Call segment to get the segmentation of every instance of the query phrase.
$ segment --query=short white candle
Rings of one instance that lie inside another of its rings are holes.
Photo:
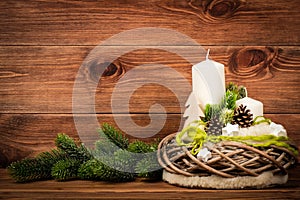
[[[241,105],[242,104],[247,107],[247,109],[251,110],[250,111],[250,113],[254,114],[253,115],[253,119],[258,116],[263,116],[263,103],[259,101],[248,97],[245,97],[236,101],[236,105],[237,107]]]
[[[192,67],[192,80],[193,92],[196,97],[198,102],[203,110],[204,110],[206,104],[219,104],[221,101],[225,93],[225,78],[224,65],[215,61],[208,59],[209,49],[206,58],[206,60],[201,62],[197,64]]]

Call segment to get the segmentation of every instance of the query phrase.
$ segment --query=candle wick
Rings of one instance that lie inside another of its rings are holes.
[[[244,86],[245,93],[245,97],[248,97],[247,90],[246,86],[245,88]]]
[[[210,50],[209,48],[206,55],[206,60],[210,59],[209,58],[208,59]]]

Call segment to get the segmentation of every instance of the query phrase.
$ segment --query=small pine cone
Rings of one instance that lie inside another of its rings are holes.
[[[250,127],[252,125],[253,121],[253,115],[247,107],[241,104],[238,108],[235,109],[233,119],[232,124],[238,124],[240,127],[245,128]]]
[[[214,116],[214,118],[213,116],[209,122],[208,122],[206,127],[205,130],[208,135],[216,135],[214,136],[221,135],[222,133],[223,124],[220,120],[219,117]]]

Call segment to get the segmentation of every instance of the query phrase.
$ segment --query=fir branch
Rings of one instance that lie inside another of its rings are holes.
[[[135,166],[139,156],[133,153],[126,150],[119,149],[119,150],[114,153],[114,162],[113,164],[115,165],[114,168],[120,171],[122,171],[132,173],[134,174],[135,172]]]
[[[135,172],[137,173],[139,177],[141,177],[155,180],[160,179],[161,179],[162,172],[161,167],[158,163],[156,154],[154,152],[157,150],[159,142],[158,140],[153,143],[146,143],[142,141],[137,140],[129,144],[128,149],[128,151],[135,153],[140,154],[135,156],[136,160]]]
[[[225,94],[225,100],[224,98],[225,104],[227,106],[224,106],[228,109],[233,110],[236,108],[236,103],[238,96],[238,94],[234,92],[227,90]]]
[[[225,107],[223,102],[225,101],[221,100],[223,101],[219,104],[207,104],[205,107],[204,113],[205,117],[201,119],[205,122],[206,122],[210,121],[213,117],[220,117],[221,112],[224,107]]]
[[[155,151],[157,148],[157,144],[149,144],[139,140],[137,140],[129,144],[128,148],[127,150],[134,153],[146,153]]]
[[[120,148],[113,144],[113,143],[106,139],[101,138],[101,139],[96,141],[95,144],[95,148],[93,152],[92,153],[95,158],[97,158],[101,159],[103,157],[110,157],[114,156],[114,152],[115,152]]]
[[[102,126],[101,130],[99,130],[100,137],[102,138],[106,138],[110,141],[112,142],[117,146],[122,149],[126,149],[128,146],[129,142],[127,138],[118,130],[109,124],[107,123],[103,123]]]
[[[54,178],[59,181],[64,181],[77,178],[93,180],[98,180],[116,182],[133,181],[136,176],[136,169],[140,170],[143,165],[138,163],[144,158],[144,153],[154,152],[157,148],[159,142],[150,144],[140,141],[135,141],[129,145],[128,139],[121,134],[120,132],[110,125],[104,124],[100,133],[103,137],[95,143],[96,149],[90,152],[83,144],[77,145],[72,138],[64,134],[58,134],[55,143],[58,148],[49,152],[45,152],[34,158],[28,158],[11,164],[8,168],[10,175],[18,182],[25,182],[49,179]],[[144,167],[144,171],[141,172],[141,176],[149,178],[154,176],[154,173],[148,173],[147,169],[151,169]],[[152,166],[149,159],[148,160],[147,166]],[[157,162],[156,158],[151,158],[154,163]],[[145,159],[142,163],[146,164]],[[94,158],[95,155],[98,159]]]
[[[80,160],[83,162],[91,159],[92,157],[91,153],[89,151],[84,145],[84,144],[77,145],[74,140],[67,135],[65,134],[60,133],[59,135],[58,133],[55,143],[58,149],[60,149],[66,153],[70,158],[74,158],[75,159]]]
[[[162,169],[160,165],[157,160],[156,156],[151,154],[138,162],[135,169],[138,174],[139,177],[147,178],[153,180],[161,180],[162,176]]]
[[[133,174],[131,173],[119,171],[109,165],[105,164],[99,160],[95,159],[92,159],[81,165],[78,171],[78,176],[83,179],[96,180],[106,181],[113,182],[124,182],[133,181],[135,178]]]
[[[75,179],[77,178],[77,171],[81,164],[81,161],[79,160],[74,159],[70,158],[66,158],[66,159],[58,161],[52,168],[51,174],[54,179],[60,181],[65,181]]]
[[[66,153],[60,150],[53,150],[49,152],[44,152],[40,154],[35,158],[26,158],[20,161],[14,162],[8,167],[8,171],[11,177],[12,177],[18,182],[29,182],[33,181],[51,179],[51,169],[54,164],[59,161],[66,158]]]

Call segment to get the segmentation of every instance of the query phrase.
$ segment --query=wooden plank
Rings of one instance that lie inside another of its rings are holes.
[[[15,1],[1,1],[0,22],[0,44],[5,45],[95,45],[118,33],[131,29],[145,27],[155,27],[173,29],[188,35],[202,45],[299,45],[300,23],[299,0],[291,0],[287,3],[281,0],[275,0],[271,3],[258,0],[249,1],[237,0],[229,0],[223,3],[217,0],[209,1],[191,1],[181,0],[177,1],[159,0],[146,0],[137,2],[132,0],[126,1],[122,0],[114,1],[99,1],[95,2],[86,0],[80,1],[71,0],[47,1],[33,1],[29,4],[25,1],[13,0]],[[133,44],[138,45],[150,45],[165,44],[166,40],[158,40],[163,43],[151,42],[141,34]],[[171,42],[174,45],[187,45],[179,38]],[[127,39],[115,45],[133,45]]]
[[[191,199],[197,197],[197,199],[275,199],[298,199],[300,195],[300,180],[299,167],[289,171],[290,176],[289,181],[285,185],[267,189],[261,189],[251,190],[247,189],[239,190],[218,190],[196,189],[191,189],[173,186],[163,182],[153,182],[138,180],[134,182],[124,183],[111,183],[96,181],[80,181],[80,180],[65,182],[47,181],[43,181],[24,184],[16,184],[8,175],[6,169],[0,169],[0,194],[2,198],[7,199],[28,199],[49,199],[102,199],[183,199],[187,198]]]
[[[167,47],[170,51],[182,53],[189,58],[184,59],[174,53],[164,51],[161,46],[155,47],[138,47],[139,49],[119,56],[120,51],[127,51],[129,47],[110,46],[103,49],[111,56],[116,59],[105,71],[99,84],[97,77],[101,76],[101,72],[107,62],[98,61],[98,64],[89,65],[88,69],[84,71],[79,71],[80,66],[93,47],[65,46],[1,46],[0,51],[0,106],[0,113],[72,113],[72,95],[74,83],[77,74],[83,78],[78,82],[86,84],[80,94],[85,103],[91,100],[95,91],[95,108],[97,113],[111,113],[111,96],[117,84],[125,86],[131,84],[138,87],[133,91],[129,91],[134,87],[128,87],[116,93],[115,99],[123,100],[128,93],[134,92],[130,99],[130,105],[129,112],[134,113],[148,113],[152,104],[159,103],[164,107],[167,113],[181,113],[180,105],[184,104],[185,100],[191,89],[191,64],[186,59],[198,62],[203,58],[192,46],[172,47]],[[211,58],[225,65],[226,77],[227,82],[232,81],[246,86],[250,97],[260,100],[264,103],[265,113],[300,113],[300,83],[300,47],[280,46],[266,47],[260,46],[228,47],[204,46],[205,49],[211,48]],[[162,72],[162,68],[157,64],[161,64],[176,70],[180,74],[179,78]],[[154,78],[163,84],[168,85],[179,93],[175,95],[169,88],[155,84],[143,84]],[[90,103],[77,112],[86,113],[94,112]],[[126,108],[120,107],[114,112],[126,113]],[[150,70],[146,71],[145,64],[152,64],[153,66]],[[135,74],[131,79],[126,78],[130,74]],[[116,101],[120,106],[125,102]],[[92,89],[92,84],[96,90]]]
[[[54,140],[58,132],[59,133],[65,133],[75,138],[80,138],[87,146],[92,147],[98,136],[97,131],[96,131],[99,125],[98,123],[108,122],[117,127],[119,123],[130,117],[132,118],[136,125],[125,127],[127,129],[120,128],[131,140],[138,139],[146,141],[151,141],[155,138],[161,138],[161,139],[167,135],[181,130],[181,115],[177,114],[168,114],[167,117],[162,126],[160,126],[159,120],[163,120],[163,116],[159,114],[152,116],[152,126],[144,131],[139,133],[139,128],[144,127],[150,124],[150,117],[146,114],[119,115],[105,114],[97,115],[98,122],[93,122],[90,118],[94,116],[81,114],[76,117],[76,128],[73,115],[69,114],[1,114],[0,117],[1,130],[0,139],[1,143],[0,148],[0,162],[2,167],[7,166],[10,162],[21,159],[27,156],[33,156],[40,152],[49,150],[50,148],[54,147]],[[299,122],[300,118],[300,114],[269,114],[265,116],[268,117],[273,121],[281,124],[286,128],[291,139],[300,147],[300,133],[299,135],[300,126]]]

